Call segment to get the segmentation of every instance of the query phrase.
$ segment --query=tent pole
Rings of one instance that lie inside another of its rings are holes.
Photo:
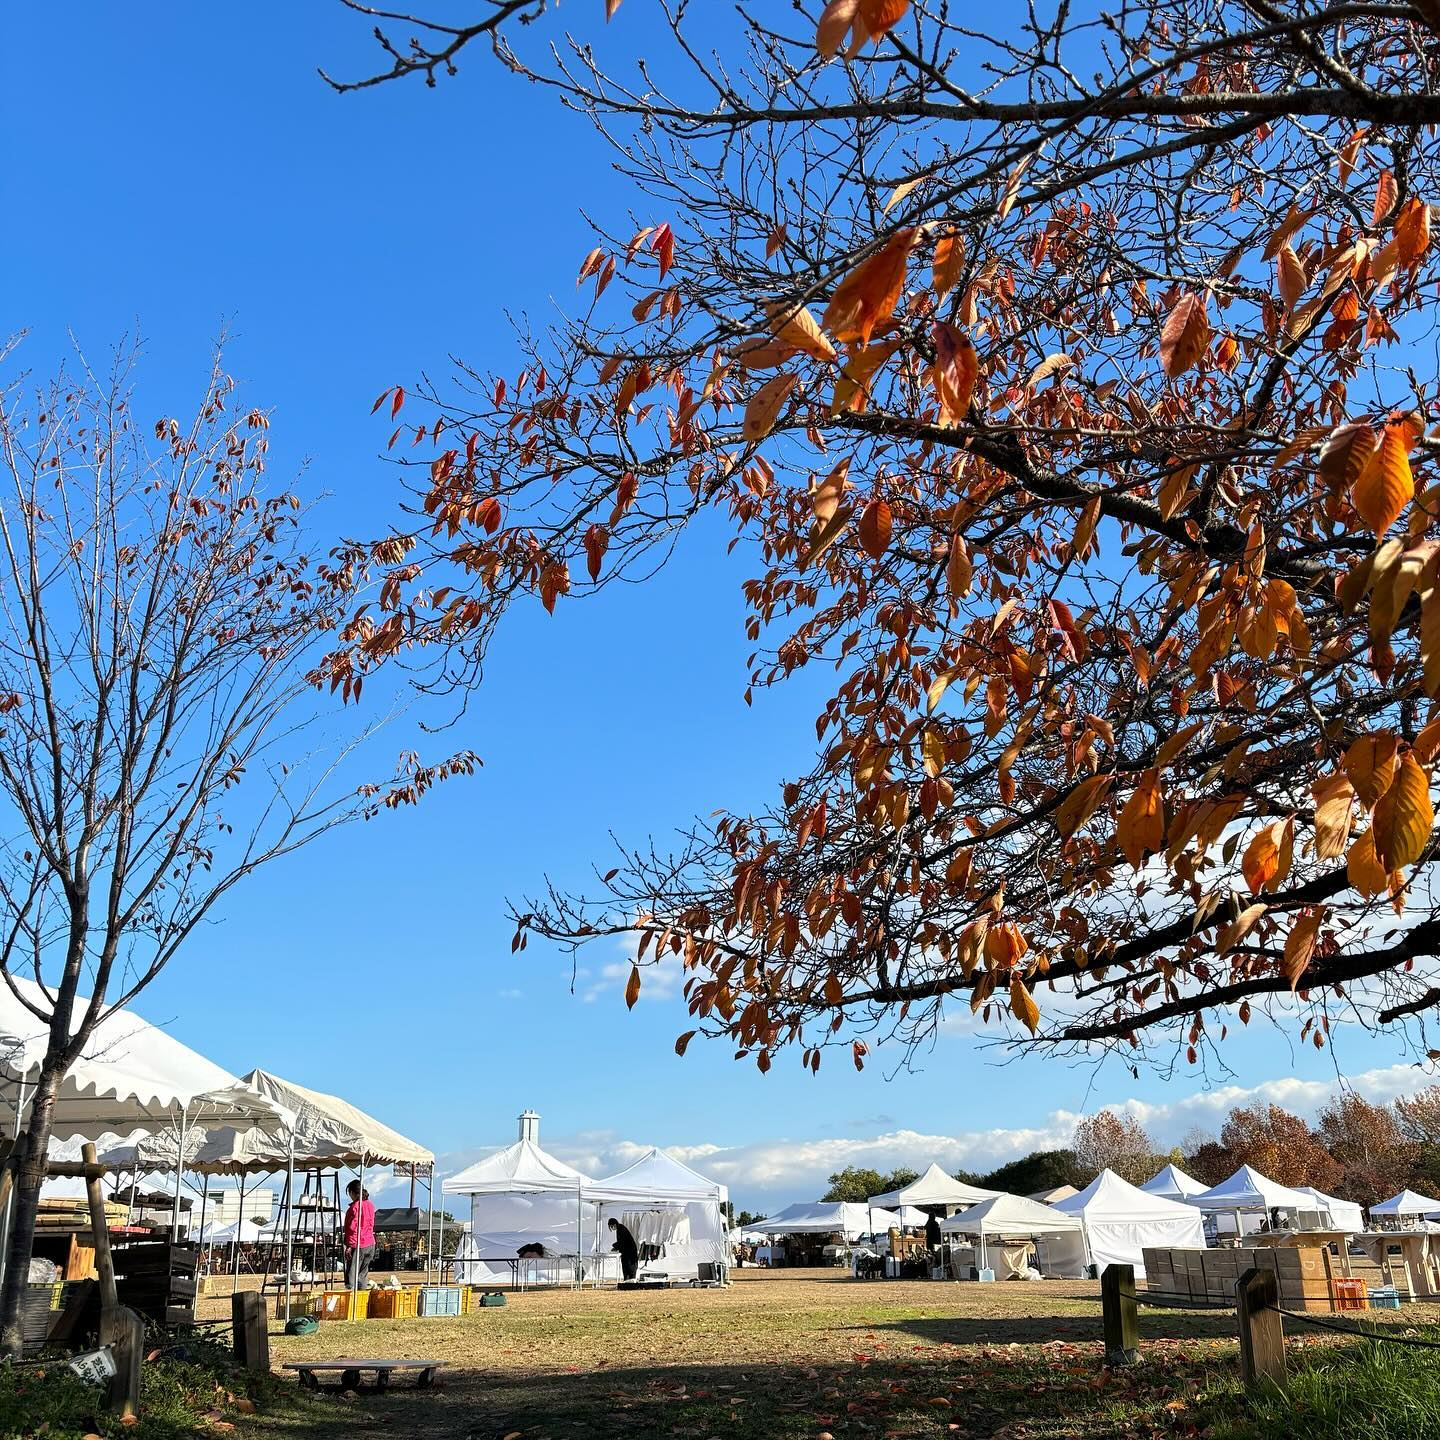
[[[181,1171],[185,1134],[186,1107],[182,1107],[179,1124],[179,1136],[175,1172],[175,1184],[172,1211],[171,1244],[178,1244],[180,1207]]]
[[[365,1195],[365,1170],[366,1154],[361,1150],[358,1177],[360,1189],[357,1204],[356,1244],[352,1252],[350,1289],[352,1298],[349,1318],[352,1323],[357,1320],[358,1300],[359,1253],[362,1234],[361,1225]]]
[[[209,1175],[207,1171],[203,1177],[199,1226],[197,1238],[197,1242],[203,1245],[205,1236],[205,1225],[208,1194],[208,1183]]]
[[[232,1247],[231,1258],[232,1280],[232,1295],[238,1290],[238,1246]],[[236,1212],[243,1215],[244,1205],[244,1177],[243,1172],[238,1177],[239,1200]]]
[[[434,1243],[431,1237],[435,1216],[433,1185],[434,1175],[434,1163],[432,1160],[427,1180],[427,1233],[426,1274],[427,1284],[431,1282],[431,1271]],[[443,1280],[443,1265],[437,1276],[437,1280]],[[441,1221],[441,1247],[443,1250],[443,1221]],[[414,1169],[412,1165],[412,1196],[414,1185]]]
[[[583,1286],[583,1269],[582,1265],[583,1249],[583,1190],[577,1185],[577,1235],[576,1258],[576,1287]]]
[[[287,1324],[291,1317],[291,1295],[293,1264],[293,1227],[289,1212],[293,1199],[295,1138],[293,1126],[290,1130],[287,1159],[286,1202],[281,1219],[286,1229],[285,1311]]]

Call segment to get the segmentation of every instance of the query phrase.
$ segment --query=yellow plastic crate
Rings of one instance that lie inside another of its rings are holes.
[[[350,1320],[351,1316],[351,1301],[355,1301],[354,1318],[359,1319],[366,1318],[370,1291],[352,1292],[348,1290],[323,1292],[315,1296],[316,1306],[312,1313],[320,1320]]]
[[[416,1318],[418,1293],[414,1288],[391,1289],[381,1288],[368,1292],[368,1318],[400,1319]]]

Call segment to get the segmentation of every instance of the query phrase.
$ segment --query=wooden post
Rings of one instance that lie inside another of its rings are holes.
[[[264,1311],[263,1297],[257,1291],[245,1291],[232,1294],[233,1351],[238,1363],[250,1370],[269,1374],[270,1368],[267,1321]]]
[[[1242,1380],[1249,1390],[1265,1384],[1284,1385],[1286,1377],[1286,1359],[1282,1317],[1278,1309],[1279,1295],[1276,1271],[1249,1269],[1238,1280],[1236,1288]]]
[[[1114,1369],[1139,1364],[1138,1307],[1136,1297],[1134,1267],[1130,1264],[1112,1264],[1106,1266],[1101,1276],[1104,1339],[1106,1364]]]
[[[112,1253],[110,1247],[100,1176],[102,1172],[97,1166],[97,1156],[95,1144],[88,1142],[83,1145],[82,1156],[86,1172],[86,1183],[95,1249],[95,1265],[100,1287],[102,1310],[118,1307],[118,1299]]]
[[[117,1305],[102,1307],[99,1335],[100,1344],[111,1348],[117,1371],[110,1383],[106,1406],[124,1420],[138,1417],[141,1385],[141,1369],[144,1347],[144,1326],[141,1317],[131,1309]]]

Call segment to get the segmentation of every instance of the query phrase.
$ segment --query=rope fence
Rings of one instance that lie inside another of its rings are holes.
[[[1282,1305],[1275,1270],[1250,1269],[1236,1280],[1234,1304],[1172,1291],[1136,1290],[1133,1265],[1108,1265],[1100,1275],[1106,1364],[1116,1368],[1140,1363],[1139,1308],[1225,1312],[1233,1310],[1237,1321],[1242,1379],[1247,1387],[1286,1384],[1286,1348],[1283,1320],[1361,1340],[1440,1352],[1440,1341],[1411,1333],[1389,1333],[1386,1326],[1326,1317]]]

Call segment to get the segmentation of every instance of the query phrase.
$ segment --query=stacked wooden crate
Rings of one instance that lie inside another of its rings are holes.
[[[193,1323],[195,1318],[196,1276],[198,1265],[198,1248],[190,1245],[177,1245],[166,1242],[149,1242],[119,1247],[113,1252],[119,1302],[147,1317],[168,1325]]]
[[[1183,1305],[1187,1296],[1192,1304],[1233,1305],[1237,1281],[1249,1269],[1268,1269],[1276,1272],[1281,1304],[1290,1309],[1328,1311],[1334,1309],[1330,1257],[1321,1246],[1260,1246],[1210,1249],[1145,1249],[1143,1253],[1147,1290]]]

